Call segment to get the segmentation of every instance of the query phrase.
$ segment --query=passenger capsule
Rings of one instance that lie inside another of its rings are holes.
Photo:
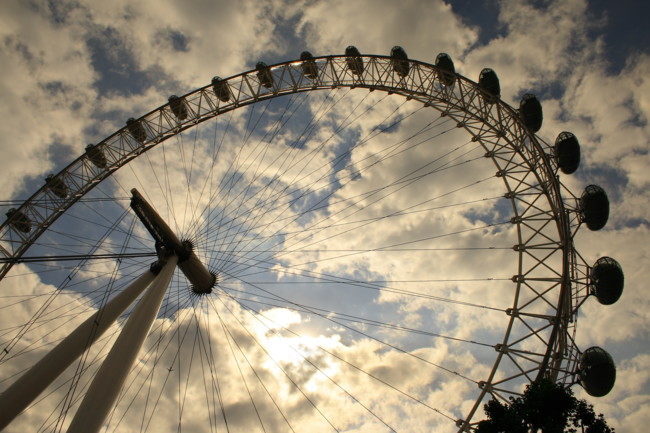
[[[586,224],[589,229],[594,231],[602,229],[605,225],[608,219],[609,213],[609,201],[607,195],[603,189],[596,185],[588,185],[580,198],[579,209],[581,220]]]
[[[395,46],[391,49],[391,53],[390,55],[391,59],[391,63],[395,72],[402,78],[408,75],[410,69],[410,65],[407,54],[403,48],[399,46]]]
[[[171,95],[168,99],[169,105],[171,110],[177,118],[182,121],[188,118],[188,112],[187,107],[184,99],[179,97],[175,95]]]
[[[359,76],[363,74],[364,68],[363,60],[359,51],[355,46],[348,46],[345,51],[347,67],[354,74]]]
[[[540,129],[542,124],[543,118],[542,108],[540,103],[534,94],[525,94],[520,103],[520,109],[519,109],[521,118],[527,128],[534,132],[538,132]]]
[[[137,120],[134,118],[129,118],[126,123],[128,129],[131,134],[136,141],[143,143],[147,138],[145,129],[141,121]]]
[[[582,355],[578,365],[578,374],[580,383],[590,396],[601,397],[607,395],[614,386],[616,378],[616,368],[613,360],[609,353],[599,347],[591,347],[585,351]]]
[[[32,224],[31,220],[27,215],[22,212],[15,209],[16,208],[10,208],[6,214],[10,225],[16,230],[25,233],[29,233],[32,228]]]
[[[484,68],[481,72],[479,78],[479,86],[482,91],[484,99],[488,103],[492,103],[496,101],[500,96],[500,83],[497,74],[492,69],[488,68]]]
[[[309,51],[305,51],[301,53],[300,57],[302,61],[301,67],[304,75],[313,80],[318,77],[318,68],[314,59],[312,55]]]
[[[616,302],[620,297],[623,291],[624,285],[624,274],[622,268],[618,262],[612,258],[608,257],[600,257],[592,267],[590,275],[590,285],[596,297],[601,304],[606,305],[610,305]]]
[[[440,69],[439,78],[440,82],[445,86],[449,86],[453,84],[455,80],[455,67],[453,62],[450,56],[446,53],[439,53],[436,59],[435,65]]]
[[[570,174],[576,171],[580,163],[580,146],[576,137],[570,132],[561,132],[558,136],[555,142],[554,151],[555,149],[555,158],[561,171],[566,174]]]
[[[228,85],[226,81],[217,76],[215,76],[212,80],[213,91],[218,99],[223,102],[228,102],[230,99],[230,93]]]
[[[273,86],[273,82],[274,82],[272,74],[269,67],[263,62],[258,62],[256,65],[257,73],[257,77],[261,85],[270,90]]]
[[[54,174],[49,174],[45,180],[47,186],[50,191],[60,198],[65,198],[69,195],[69,190],[67,186],[63,180],[54,176]]]
[[[101,168],[105,168],[107,165],[107,160],[102,150],[98,145],[88,144],[85,149],[86,154],[89,159],[96,167]]]

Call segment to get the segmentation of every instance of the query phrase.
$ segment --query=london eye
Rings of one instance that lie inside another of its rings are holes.
[[[470,431],[481,418],[481,405],[491,398],[506,400],[542,376],[569,387],[578,382],[594,397],[607,394],[615,382],[615,366],[609,354],[599,347],[579,348],[575,342],[579,308],[590,295],[606,306],[617,301],[623,289],[623,271],[612,257],[586,260],[573,241],[578,230],[599,230],[608,222],[609,206],[606,190],[594,184],[575,194],[560,181],[580,168],[579,138],[561,130],[552,144],[536,136],[543,124],[542,105],[531,91],[515,109],[501,100],[498,73],[486,67],[475,82],[457,73],[451,56],[441,53],[432,64],[411,59],[400,46],[387,55],[363,55],[352,45],[342,55],[316,56],[304,51],[299,59],[270,65],[260,62],[254,69],[226,78],[214,77],[209,84],[184,95],[171,95],[164,104],[143,115],[137,113],[113,134],[83,148],[79,157],[59,172],[48,176],[39,190],[10,210],[0,229],[0,309],[13,325],[0,331],[2,378],[0,429],[23,431],[25,419],[37,420],[41,431],[439,431]]]

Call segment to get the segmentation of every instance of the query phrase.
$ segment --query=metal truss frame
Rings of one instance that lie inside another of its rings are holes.
[[[345,56],[313,57],[306,69],[301,60],[270,65],[265,71],[252,70],[222,80],[218,89],[211,84],[191,92],[142,116],[103,140],[57,174],[55,178],[65,184],[69,194],[62,198],[46,184],[20,206],[17,213],[27,216],[32,221],[32,230],[26,233],[11,218],[0,225],[0,279],[4,276],[36,239],[62,214],[96,185],[128,162],[165,140],[193,126],[232,110],[272,98],[293,93],[343,87],[368,89],[398,94],[437,110],[441,116],[448,116],[485,148],[485,157],[492,160],[506,187],[505,197],[511,201],[518,242],[513,248],[518,254],[517,274],[513,276],[513,304],[505,312],[509,317],[503,341],[495,345],[496,357],[489,376],[479,383],[480,395],[467,417],[457,422],[460,432],[472,429],[471,419],[487,393],[502,399],[521,393],[525,384],[541,376],[547,376],[567,386],[571,384],[580,353],[574,341],[577,310],[589,293],[589,268],[575,250],[572,239],[581,224],[575,197],[560,182],[552,147],[540,139],[523,124],[518,111],[499,99],[485,93],[478,84],[458,74],[449,82],[447,73],[430,64],[409,60],[409,73],[403,76],[396,72],[389,56],[360,56],[365,68],[359,76],[350,70]],[[99,151],[105,157],[104,164],[92,161]]]

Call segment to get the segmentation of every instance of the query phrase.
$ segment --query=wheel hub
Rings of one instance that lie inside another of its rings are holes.
[[[156,244],[156,249],[160,255],[170,254],[175,254],[178,258],[178,266],[185,275],[190,283],[193,292],[197,294],[208,294],[212,292],[212,288],[216,285],[217,277],[215,273],[209,272],[205,265],[199,260],[194,251],[194,247],[192,242],[188,240],[181,241],[162,218],[148,202],[143,197],[136,188],[131,189],[132,196],[130,206],[155,240]]]

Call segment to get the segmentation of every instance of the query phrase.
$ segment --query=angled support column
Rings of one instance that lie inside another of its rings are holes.
[[[156,275],[150,270],[146,272],[79,326],[38,362],[0,395],[0,431],[4,429],[8,424],[28,406],[68,367],[93,343],[99,338],[154,280]]]
[[[177,256],[173,255],[167,258],[167,262],[132,312],[124,327],[94,378],[69,428],[67,433],[94,433],[100,430],[108,413],[114,405],[120,390],[133,364],[156,317],[178,260]]]

